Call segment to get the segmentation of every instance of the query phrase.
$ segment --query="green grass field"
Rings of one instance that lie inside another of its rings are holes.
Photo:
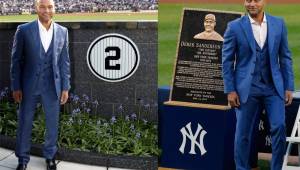
[[[110,20],[117,21],[121,20],[122,21],[127,20],[125,21],[150,20],[157,20],[158,16],[157,12],[146,13],[142,13],[136,12],[138,13],[82,13],[62,14],[56,14],[54,18],[56,22],[57,21],[91,21],[89,20],[96,21],[105,21]],[[8,16],[0,16],[0,22],[18,22],[31,21],[37,18],[37,16],[35,15],[12,15]]]
[[[179,32],[179,28],[181,17],[183,7],[193,8],[214,9],[220,10],[233,11],[244,12],[244,8],[242,5],[232,4],[164,4],[160,3],[159,8],[159,60],[158,69],[159,77],[158,79],[159,85],[170,85],[172,77],[173,71],[173,67],[176,54],[177,41]],[[266,11],[271,14],[276,16],[280,16],[285,19],[288,30],[289,45],[293,55],[294,66],[295,80],[295,85],[296,89],[300,90],[300,25],[300,21],[299,23],[300,15],[299,11],[300,7],[300,3],[298,4],[293,4],[267,5]]]

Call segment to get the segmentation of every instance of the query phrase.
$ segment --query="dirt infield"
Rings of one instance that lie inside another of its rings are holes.
[[[243,3],[243,0],[159,0],[159,3]],[[280,3],[284,4],[289,3],[300,3],[300,0],[267,0],[268,3]]]

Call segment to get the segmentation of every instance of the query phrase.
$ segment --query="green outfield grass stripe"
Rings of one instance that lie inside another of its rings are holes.
[[[149,20],[156,21],[158,17],[158,13],[157,12],[145,13],[141,13],[137,12],[139,13],[82,13],[62,14],[57,14],[54,16],[54,20],[57,21],[145,21]],[[37,15],[10,15],[8,16],[0,16],[0,22],[27,22],[35,20],[37,17]]]

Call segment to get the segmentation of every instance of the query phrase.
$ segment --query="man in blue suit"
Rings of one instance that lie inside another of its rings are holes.
[[[250,148],[254,141],[251,140],[257,124],[255,119],[259,118],[258,114],[265,108],[270,124],[272,140],[272,157],[271,170],[281,170],[285,151],[285,144],[286,140],[285,129],[285,105],[290,105],[292,101],[292,92],[294,89],[294,79],[291,54],[288,45],[287,34],[286,27],[282,19],[268,15],[264,12],[265,0],[245,0],[244,5],[248,14],[240,18],[229,23],[225,33],[222,52],[223,75],[224,83],[224,90],[228,97],[229,104],[236,109],[236,114],[237,120],[235,142],[235,161],[237,170],[250,170]]]
[[[11,85],[14,100],[20,104],[18,115],[18,123],[16,147],[15,153],[18,158],[18,165],[17,170],[25,170],[30,158],[31,136],[33,119],[37,103],[41,103],[45,112],[46,124],[46,131],[43,152],[46,162],[47,170],[56,170],[55,156],[57,149],[58,127],[60,104],[66,103],[68,96],[68,92],[70,88],[70,65],[68,47],[68,32],[66,28],[59,25],[52,21],[54,10],[54,0],[36,0],[36,11],[38,15],[38,20],[18,26],[14,39],[11,60]]]

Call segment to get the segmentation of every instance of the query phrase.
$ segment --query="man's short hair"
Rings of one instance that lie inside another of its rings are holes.
[[[34,3],[35,1],[35,6],[37,6],[40,0],[35,0]]]
[[[34,2],[35,6],[37,6],[40,0],[34,0]],[[52,0],[53,2],[54,4],[54,0]]]
[[[215,15],[213,14],[207,14],[205,17],[205,22],[207,20],[211,20],[216,21]]]

